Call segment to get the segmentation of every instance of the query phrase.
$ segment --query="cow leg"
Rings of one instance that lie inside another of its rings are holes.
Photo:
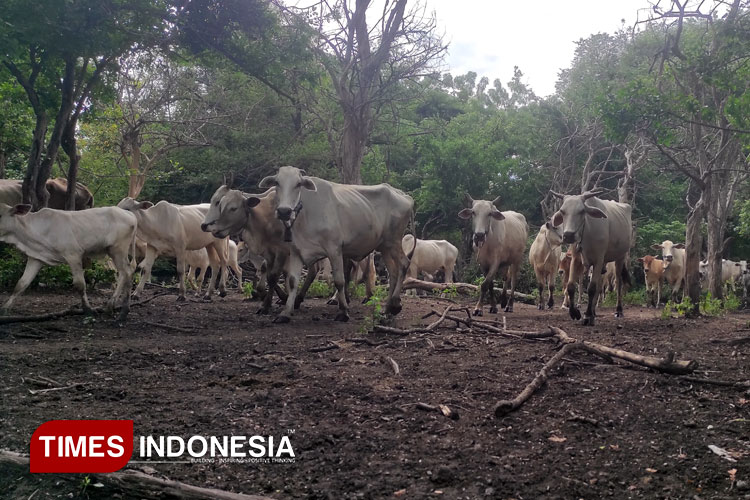
[[[591,273],[590,282],[588,288],[588,301],[587,308],[582,321],[582,324],[588,326],[595,326],[596,307],[601,286],[602,276],[598,271],[602,268],[603,260],[594,262],[593,266],[594,272]]]
[[[681,287],[683,283],[683,279],[679,279],[673,286],[672,294],[671,299],[673,303],[674,304],[678,303],[677,301],[677,297]]]
[[[534,270],[536,275],[537,283],[538,295],[537,306],[539,310],[544,310],[543,299],[543,291],[545,287],[545,278],[542,271],[535,268]]]
[[[217,283],[219,276],[222,271],[222,266],[221,264],[222,260],[220,254],[213,245],[208,245],[206,249],[208,253],[211,264],[211,276],[208,287],[203,297],[203,300],[210,300]],[[178,274],[179,272],[179,265],[178,267]]]
[[[313,266],[309,266],[307,274],[305,280],[302,285],[295,300],[294,309],[299,309],[302,302],[303,302],[307,292],[312,283],[315,279],[317,272],[313,272]]]
[[[393,247],[381,249],[381,254],[388,270],[389,278],[389,287],[386,308],[386,314],[394,316],[400,313],[402,309],[401,299],[400,295],[407,270],[410,264],[410,262],[403,250],[399,241]]]
[[[23,274],[17,283],[12,293],[3,306],[3,314],[7,314],[10,310],[17,297],[25,291],[32,282],[40,270],[43,266],[43,262],[34,258],[28,257],[25,269]]]
[[[374,253],[371,253],[367,258],[367,263],[365,277],[365,283],[366,295],[364,299],[363,298],[363,303],[367,303],[374,294],[374,292],[376,285],[376,280],[377,276],[374,264]]]
[[[418,269],[415,263],[412,262],[407,270],[406,275],[407,278],[412,278],[416,279],[418,275]],[[414,287],[406,291],[406,295],[413,297],[417,297],[417,291]]]
[[[519,264],[513,264],[508,268],[509,277],[511,284],[510,289],[510,293],[508,299],[507,305],[505,308],[505,312],[513,312],[515,296],[515,291],[519,269]],[[504,282],[503,291],[503,297],[505,294],[506,282]]]
[[[303,265],[302,260],[297,255],[292,255],[289,259],[285,270],[286,274],[287,300],[284,308],[280,314],[274,319],[274,323],[286,323],[290,322],[293,313],[298,287]]]
[[[147,245],[145,256],[140,264],[141,272],[138,285],[132,297],[136,299],[140,298],[146,283],[150,281],[151,277],[151,270],[154,262],[158,255],[158,251],[153,246]]]
[[[512,266],[508,265],[508,266],[499,268],[498,272],[499,276],[503,277],[503,283],[502,292],[500,298],[500,303],[501,307],[506,308],[509,303],[507,292],[508,283],[511,270]],[[495,305],[494,302],[495,299],[493,290],[494,282],[491,287],[492,293],[491,299],[493,306]],[[490,313],[496,313],[497,311],[496,307],[492,307],[491,306]],[[512,311],[512,305],[511,307],[511,313]]]
[[[569,304],[569,297],[567,293],[567,285],[569,277],[569,271],[567,272],[563,272],[562,275],[561,287],[563,291],[563,302],[561,308],[564,309],[568,308]]]
[[[348,271],[345,269],[348,264],[339,251],[338,253],[329,253],[329,259],[331,263],[333,281],[337,291],[339,311],[334,320],[344,322],[349,320],[347,295],[346,293],[347,277]]]
[[[109,252],[117,271],[117,285],[109,305],[110,310],[114,311],[115,304],[118,297],[122,297],[120,304],[120,311],[116,321],[119,322],[124,322],[129,312],[130,298],[130,289],[132,285],[132,272],[127,251],[122,253],[116,252]]]
[[[578,254],[574,252],[572,257],[568,274],[568,280],[566,286],[569,314],[572,319],[577,320],[581,319],[580,306],[576,301],[576,284],[578,284],[579,290],[579,294],[582,293],[582,275],[584,270],[580,264]]]
[[[623,285],[623,279],[622,274],[624,270],[624,266],[625,264],[624,260],[618,260],[615,264],[617,304],[615,315],[616,319],[624,316],[623,311],[622,299]]]
[[[86,285],[82,262],[77,258],[73,258],[69,260],[66,259],[72,274],[73,285],[78,290],[81,297],[82,310],[87,314],[92,314],[93,312],[86,293]]]
[[[185,250],[183,249],[176,252],[176,269],[178,276],[178,301],[186,301],[185,272],[186,263],[185,260]]]
[[[278,286],[279,272],[270,270],[266,275],[267,279],[267,287],[261,307],[255,314],[270,314],[274,291],[277,291],[277,296],[280,290]]]
[[[483,305],[485,297],[488,291],[492,294],[491,299],[494,304],[493,281],[499,265],[498,263],[492,263],[489,269],[485,273],[485,277],[480,289],[479,297],[473,313],[474,316],[483,316]]]
[[[354,267],[356,263],[350,259],[344,259],[344,287],[345,297],[348,305],[351,301],[350,288],[353,284],[354,287],[358,286],[356,282],[352,283],[353,279],[356,274]]]
[[[205,265],[201,267],[200,272],[197,278],[196,286],[197,290],[196,292],[196,296],[199,296],[202,290],[205,280],[206,273],[209,266]],[[191,269],[190,277],[193,278],[193,273]]]
[[[555,276],[554,271],[553,273],[549,273],[547,278],[548,282],[548,290],[549,296],[547,306],[548,309],[552,309],[554,306],[554,299],[555,281]]]

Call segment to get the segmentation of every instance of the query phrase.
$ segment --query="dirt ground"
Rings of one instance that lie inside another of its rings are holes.
[[[750,498],[750,392],[746,389],[701,384],[643,369],[609,365],[580,353],[553,372],[549,383],[517,411],[500,420],[492,414],[496,401],[514,397],[556,351],[553,343],[521,341],[452,328],[403,338],[377,334],[365,335],[374,345],[346,341],[361,336],[372,307],[355,305],[350,323],[334,323],[336,308],[319,299],[307,300],[290,325],[273,325],[269,316],[256,316],[258,302],[246,302],[235,292],[211,302],[177,303],[171,293],[132,309],[127,325],[117,328],[107,316],[73,316],[53,321],[0,326],[0,448],[26,453],[34,428],[51,419],[133,419],[136,435],[289,435],[297,459],[291,464],[129,464],[154,474],[192,484],[276,498],[516,498]],[[698,360],[697,376],[736,381],[750,380],[750,343],[729,344],[728,340],[750,336],[750,314],[739,313],[714,319],[660,319],[660,312],[628,306],[625,319],[615,320],[612,308],[601,308],[597,327],[581,327],[559,309],[540,312],[533,306],[516,303],[516,312],[507,315],[508,328],[533,331],[555,324],[571,335],[641,354]],[[0,465],[0,498],[134,498],[105,488],[82,488],[82,474],[67,482],[54,475],[30,475],[17,468]],[[76,301],[73,297],[36,291],[19,300],[19,313],[41,313],[63,309]],[[429,323],[419,318],[433,309],[442,311],[450,303],[433,298],[407,298],[397,327]],[[32,395],[40,375],[64,384],[86,383],[73,389]],[[457,420],[417,409],[416,403],[445,404],[460,415]],[[726,450],[737,460],[732,462],[710,451],[709,444]],[[339,343],[337,349],[311,353],[331,341]],[[95,291],[91,301],[102,305],[107,295]],[[386,358],[396,360],[401,372],[397,377]],[[163,292],[151,287],[146,297]]]

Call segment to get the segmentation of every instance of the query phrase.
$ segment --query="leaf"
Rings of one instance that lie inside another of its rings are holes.
[[[393,496],[400,497],[398,496],[402,496],[406,494],[406,489],[400,489],[402,490],[395,491],[393,494]]]
[[[566,439],[568,438],[553,435],[548,438],[548,440],[557,443],[562,443],[568,440]]]
[[[732,457],[728,451],[714,445],[709,445],[708,447],[712,452],[721,457],[731,462],[736,462],[736,460]]]
[[[646,468],[646,471],[650,473],[656,473],[657,471],[656,469],[650,468]]]
[[[731,482],[735,482],[735,481],[737,470],[738,469],[734,468],[727,471],[729,475],[730,479]]]

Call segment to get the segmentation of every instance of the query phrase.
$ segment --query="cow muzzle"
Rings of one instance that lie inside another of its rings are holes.
[[[209,226],[212,224],[202,223],[200,226],[201,230],[204,232],[209,232]]]
[[[293,212],[292,208],[288,207],[278,207],[276,210],[277,218],[280,220],[285,222],[290,221]]]
[[[486,240],[486,233],[480,233],[478,232],[473,234],[473,241],[474,245],[478,248],[481,248],[484,244]]]
[[[563,235],[563,243],[566,244],[572,244],[576,242],[576,233],[572,231],[565,231]]]

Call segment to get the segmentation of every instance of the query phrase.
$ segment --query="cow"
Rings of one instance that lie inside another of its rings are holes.
[[[496,197],[493,201],[475,200],[467,193],[463,201],[472,208],[465,208],[458,213],[459,218],[472,220],[473,235],[472,239],[477,261],[484,276],[484,281],[481,286],[479,299],[472,314],[481,316],[485,296],[489,291],[490,301],[490,313],[497,313],[497,306],[493,288],[495,275],[504,276],[501,300],[501,307],[505,307],[506,312],[513,312],[514,295],[517,278],[525,252],[528,229],[525,217],[521,214],[513,211],[499,211],[496,207],[501,197]],[[506,291],[509,279],[511,283],[510,297],[508,298]]]
[[[338,294],[339,311],[334,320],[349,321],[348,304],[345,295],[345,259],[361,260],[375,250],[381,251],[389,271],[389,289],[386,304],[386,314],[397,315],[401,310],[400,290],[412,255],[406,256],[401,246],[401,239],[413,217],[413,198],[387,184],[368,186],[340,184],[305,175],[304,171],[292,166],[284,166],[274,175],[265,177],[258,185],[262,188],[276,187],[276,216],[284,225],[284,240],[290,241],[291,249],[286,282],[289,295],[285,309],[274,321],[288,322],[293,312],[302,266],[311,264],[325,257],[330,258],[334,281]]]
[[[678,293],[685,283],[686,261],[686,254],[685,245],[681,243],[675,244],[671,240],[666,240],[659,244],[654,244],[650,247],[655,250],[661,250],[664,270],[664,278],[672,289],[671,300],[674,304],[678,302],[677,298]]]
[[[215,258],[219,261],[220,272],[212,273],[210,284],[204,295],[204,300],[210,300],[218,275],[222,274],[219,287],[221,297],[227,295],[225,289],[227,253],[227,238],[219,239],[200,230],[200,226],[209,208],[209,204],[193,205],[177,205],[162,200],[155,205],[148,201],[137,201],[129,196],[119,202],[117,206],[134,214],[138,220],[138,237],[147,243],[146,256],[140,264],[142,273],[134,297],[139,297],[151,275],[151,270],[154,260],[160,255],[175,256],[177,263],[178,282],[179,290],[178,301],[185,301],[185,277],[186,251],[206,248],[210,259],[215,251]]]
[[[48,179],[46,183],[46,188],[49,194],[47,205],[48,208],[64,210],[66,206],[68,182],[65,178]],[[23,200],[22,193],[22,180],[16,180],[0,179],[0,202],[13,206],[21,204]],[[94,207],[94,197],[87,187],[81,183],[76,183],[75,211]]]
[[[92,309],[87,297],[83,266],[84,259],[107,254],[112,260],[118,273],[116,288],[108,304],[108,308],[113,311],[118,298],[121,298],[118,321],[124,321],[128,313],[133,269],[128,255],[135,252],[137,220],[133,215],[114,207],[106,207],[77,212],[49,209],[43,209],[35,213],[29,213],[31,206],[22,204],[10,206],[0,202],[0,241],[12,244],[28,256],[24,272],[3,307],[3,312],[7,314],[18,296],[29,286],[43,265],[69,264],[74,284],[81,296],[82,309],[90,313]]]
[[[563,242],[572,246],[574,259],[580,254],[585,271],[594,266],[588,289],[589,300],[582,324],[591,326],[595,325],[596,305],[601,288],[602,274],[596,270],[602,270],[607,262],[615,262],[617,282],[617,305],[615,317],[623,317],[622,298],[622,285],[631,282],[626,263],[632,241],[631,205],[597,198],[598,191],[587,191],[580,195],[564,195],[550,192],[564,201],[553,217],[553,225],[563,225]],[[567,285],[567,291],[570,298],[569,313],[572,319],[581,319],[580,309],[574,305],[575,283],[579,276],[575,273],[571,263],[571,271]]]
[[[562,233],[561,228],[553,226],[550,222],[546,222],[540,229],[529,251],[529,261],[535,273],[538,285],[539,296],[538,299],[538,310],[544,310],[543,293],[546,285],[549,292],[547,307],[551,309],[554,305],[554,292],[556,277],[560,264],[561,254],[560,247],[562,243]]]
[[[607,293],[616,291],[616,267],[614,262],[608,262],[605,266],[604,272],[602,274],[602,288],[599,297],[598,306],[602,305],[606,298]]]
[[[734,287],[735,283],[741,282],[742,276],[742,267],[741,263],[725,259],[722,259],[722,267],[721,282],[725,284],[729,283]],[[699,275],[701,287],[705,288],[707,284],[708,270],[708,261],[704,260],[699,263]]]
[[[559,268],[559,273],[562,278],[561,285],[563,288],[563,303],[561,308],[565,309],[569,308],[570,300],[569,296],[565,291],[570,274],[573,261],[573,250],[571,246],[569,246],[566,252],[562,253]],[[583,280],[584,276],[583,267],[583,263],[579,254],[577,254],[577,258],[575,261],[575,272],[578,277],[578,287],[579,299],[576,303],[578,307],[580,307],[582,294],[583,294]]]
[[[654,256],[648,255],[637,259],[643,266],[647,297],[647,307],[650,305],[656,308],[659,306],[661,298],[661,291],[662,281],[664,276],[665,268],[661,260]]]
[[[458,254],[458,249],[452,244],[445,240],[428,240],[416,239],[416,245],[414,235],[408,234],[403,236],[402,241],[402,249],[407,253],[413,246],[415,249],[410,264],[406,274],[407,278],[417,278],[419,272],[434,276],[439,271],[443,272],[445,276],[445,283],[453,283],[453,272]],[[407,292],[416,295],[416,289],[412,289]]]

